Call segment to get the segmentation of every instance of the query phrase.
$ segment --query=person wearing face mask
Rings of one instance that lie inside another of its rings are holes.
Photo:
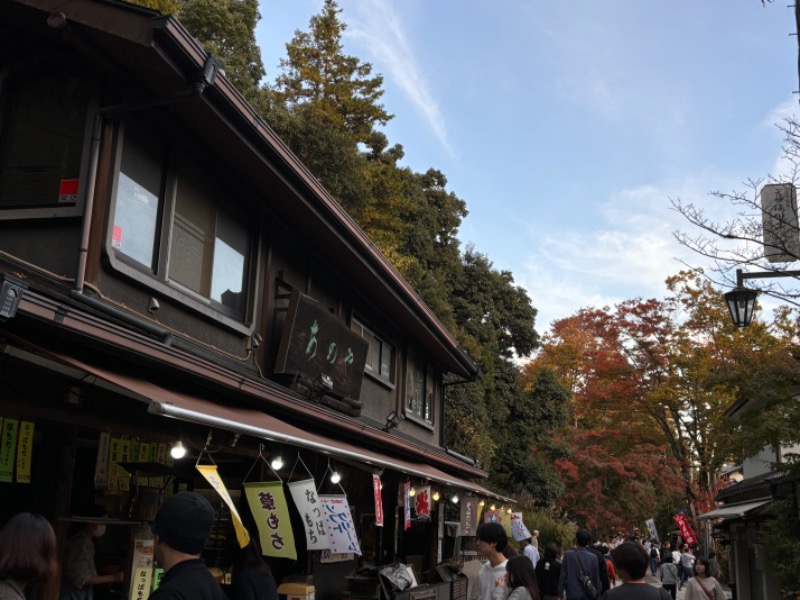
[[[98,522],[88,522],[77,533],[70,538],[67,545],[60,600],[93,600],[93,586],[97,585],[123,582],[125,573],[121,572],[108,575],[98,575],[95,563],[95,550],[93,539],[104,535],[106,531],[106,525]],[[107,516],[104,508],[96,505],[91,508],[85,516],[89,518],[102,518]]]
[[[691,578],[686,585],[684,600],[725,600],[725,591],[715,577],[711,576],[709,561],[703,557],[698,557],[695,562],[694,569],[695,577]]]

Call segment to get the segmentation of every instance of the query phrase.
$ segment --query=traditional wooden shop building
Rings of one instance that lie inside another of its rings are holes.
[[[343,593],[348,573],[363,563],[407,562],[429,572],[447,554],[443,504],[455,496],[499,497],[474,482],[487,476],[473,461],[443,447],[445,373],[465,382],[479,376],[477,366],[395,269],[229,82],[217,63],[175,18],[113,0],[4,0],[0,5],[0,428],[0,524],[19,510],[34,510],[50,518],[62,534],[85,506],[102,503],[117,531],[98,550],[98,559],[128,570],[131,540],[152,515],[162,494],[177,489],[202,489],[220,508],[220,523],[208,550],[209,567],[217,565],[230,511],[193,467],[213,464],[235,502],[244,482],[312,478],[319,493],[345,493],[361,553],[309,551],[305,524],[287,491],[285,497],[297,554],[271,561],[276,574],[311,573],[320,599]],[[430,518],[406,524],[406,488],[430,493]],[[173,461],[166,451],[178,443],[189,449],[187,458]]]

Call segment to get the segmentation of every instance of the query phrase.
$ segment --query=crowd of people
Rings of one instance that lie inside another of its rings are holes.
[[[526,552],[533,540],[523,540],[523,554],[519,554],[510,544],[504,528],[498,523],[483,523],[477,528],[476,549],[486,560],[479,573],[479,600],[630,600],[675,600],[677,590],[685,588],[684,600],[725,600],[725,593],[719,581],[720,574],[719,565],[713,552],[706,558],[694,556],[692,549],[687,545],[673,551],[669,542],[659,545],[650,541],[616,539],[607,544],[593,543],[590,531],[579,529],[576,533],[574,547],[562,553],[554,543],[547,544],[541,556],[537,553]],[[646,582],[648,569],[652,577],[661,581],[661,587]]]
[[[52,526],[43,516],[31,513],[20,513],[11,518],[0,531],[0,600],[92,600],[94,585],[123,582],[123,574],[98,575],[95,567],[93,538],[103,535],[105,527],[101,522],[87,522],[70,539],[66,551],[66,561],[62,570],[59,566],[56,538]],[[150,600],[229,600],[219,583],[210,573],[201,555],[211,533],[215,517],[211,504],[202,496],[193,492],[182,492],[166,499],[162,504],[152,525],[155,558],[164,571],[159,586],[150,596]],[[232,543],[230,550],[232,566],[231,600],[278,600],[276,582],[254,541],[242,548]],[[103,519],[102,511],[98,509],[92,517]]]
[[[537,531],[523,543],[521,555],[510,545],[504,527],[498,523],[482,523],[476,530],[476,549],[486,560],[479,572],[479,600],[676,600],[676,591],[685,587],[684,600],[725,600],[725,593],[719,582],[719,565],[712,552],[709,559],[695,556],[688,546],[673,550],[669,542],[659,545],[649,542],[613,540],[609,545],[593,544],[590,532],[584,529],[576,531],[574,547],[562,552],[554,543],[548,543],[540,554]],[[103,523],[89,522],[69,540],[63,577],[59,568],[56,538],[52,527],[44,517],[31,513],[19,513],[0,530],[0,600],[91,600],[93,585],[122,581],[122,574],[99,576],[95,570],[92,539],[103,534]],[[162,504],[152,525],[155,558],[165,571],[158,588],[150,597],[154,600],[190,598],[201,600],[226,600],[227,596],[206,567],[201,555],[212,529],[215,514],[207,499],[191,491],[169,497]],[[232,599],[237,600],[278,600],[275,581],[254,542],[243,548],[234,543]],[[661,587],[646,583],[647,570],[661,581]]]

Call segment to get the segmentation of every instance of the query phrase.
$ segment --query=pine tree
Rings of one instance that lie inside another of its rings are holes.
[[[338,18],[341,11],[334,0],[326,0],[321,13],[311,18],[309,32],[296,31],[293,39],[287,46],[288,58],[281,61],[282,74],[276,79],[275,98],[291,108],[303,104],[308,104],[316,116],[351,134],[355,143],[367,143],[376,126],[386,124],[392,117],[378,102],[382,95],[383,76],[379,75],[371,76],[373,66],[343,53],[342,35],[347,26]]]

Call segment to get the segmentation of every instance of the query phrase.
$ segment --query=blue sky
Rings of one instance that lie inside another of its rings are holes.
[[[458,237],[489,257],[497,268],[511,271],[539,311],[536,329],[545,334],[552,320],[567,317],[583,306],[601,306],[636,297],[664,297],[664,279],[682,268],[679,258],[696,265],[703,262],[673,241],[672,231],[691,228],[670,206],[670,197],[700,204],[719,218],[732,217],[735,209],[708,196],[709,190],[744,190],[743,181],[779,170],[782,135],[774,125],[798,110],[797,44],[792,10],[779,2],[764,7],[759,0],[493,0],[338,0],[345,24],[344,51],[370,63],[384,78],[384,107],[396,117],[384,128],[390,142],[404,145],[404,164],[420,172],[434,167],[446,174],[449,189],[466,201],[469,212]],[[307,30],[310,17],[320,11],[322,0],[261,0],[262,20],[256,32],[269,82],[277,76],[286,45],[296,29]]]

